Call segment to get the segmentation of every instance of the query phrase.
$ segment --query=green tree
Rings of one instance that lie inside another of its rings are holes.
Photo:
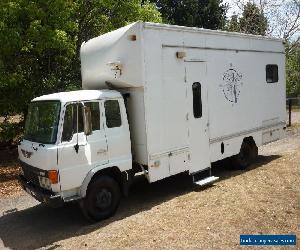
[[[182,1],[174,0],[150,0],[155,3],[162,15],[164,22],[172,24],[185,26],[196,27],[201,27],[211,29],[220,29],[224,27],[225,23],[227,7],[222,0],[180,0]]]
[[[60,89],[64,82],[68,83],[70,81],[69,76],[72,75],[71,68],[72,59],[76,54],[75,47],[73,42],[77,32],[77,24],[72,19],[74,9],[71,2],[62,0],[51,0],[39,1],[19,0],[11,1],[3,0],[0,4],[0,95],[0,116],[6,116],[16,114],[26,114],[29,101],[35,96],[53,92],[54,89]],[[11,124],[6,121],[0,125],[0,140],[11,141],[18,131],[22,130],[23,124]]]
[[[266,35],[266,32],[268,28],[267,18],[265,17],[263,12],[259,8],[256,4],[249,2],[244,6],[244,8],[242,16],[239,21],[240,31],[244,33],[259,35]]]
[[[258,7],[255,3],[247,2],[247,4],[243,5],[243,11],[241,17],[236,16],[238,15],[233,15],[227,23],[225,29],[229,31],[238,32],[257,35],[266,35],[266,33],[268,29],[268,23],[267,19],[264,14],[263,10]]]
[[[296,45],[290,42],[287,46],[287,50],[291,45],[295,49],[293,49],[292,53],[287,54],[286,63],[286,80],[287,92],[287,96],[292,97],[300,97],[300,45],[298,42]]]
[[[1,104],[0,115],[5,115],[24,112],[30,99],[34,96],[50,92],[59,86],[61,81],[66,81],[70,73],[70,66],[71,60],[76,54],[73,40],[74,40],[77,30],[77,26],[76,22],[72,21],[73,9],[69,1],[59,0],[31,1],[19,0],[17,1],[2,1],[0,7],[0,41],[2,45],[0,48],[0,82]]]
[[[240,32],[240,28],[239,19],[237,15],[232,15],[232,16],[227,25],[226,30],[233,32]]]
[[[135,0],[120,1],[108,0],[76,0],[72,1],[60,0],[1,0],[0,7],[0,116],[6,116],[16,114],[26,114],[27,106],[33,97],[64,90],[77,88],[81,86],[79,51],[82,42],[99,35],[138,20],[161,22],[161,17],[154,4],[147,1]],[[0,126],[0,137],[6,130],[6,124]]]

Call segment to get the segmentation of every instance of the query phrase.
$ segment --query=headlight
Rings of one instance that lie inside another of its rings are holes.
[[[45,177],[39,176],[38,175],[39,182],[41,187],[42,187],[49,190],[51,189],[51,186],[50,179]]]

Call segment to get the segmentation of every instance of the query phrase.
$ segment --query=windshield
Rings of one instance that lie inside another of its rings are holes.
[[[33,102],[29,105],[28,114],[26,119],[25,128],[24,139],[36,142],[48,144],[53,144],[56,142],[56,138],[59,118],[60,106],[60,101],[40,101],[38,102]]]

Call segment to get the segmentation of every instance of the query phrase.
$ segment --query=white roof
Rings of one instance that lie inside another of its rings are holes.
[[[284,39],[267,36],[248,34],[235,32],[231,32],[219,30],[215,30],[207,29],[196,27],[189,27],[176,25],[172,25],[159,23],[146,22],[142,22],[145,28],[154,29],[172,30],[176,31],[189,32],[193,32],[205,34],[211,34],[229,36],[239,37],[244,38],[248,38],[260,40],[267,40],[274,41],[283,42],[283,40]]]
[[[108,99],[115,98],[120,98],[121,96],[122,95],[118,92],[113,90],[77,90],[79,91],[62,92],[45,95],[35,98],[31,101],[42,101],[57,100],[63,102],[68,102],[81,101],[88,100],[105,99],[110,98]]]

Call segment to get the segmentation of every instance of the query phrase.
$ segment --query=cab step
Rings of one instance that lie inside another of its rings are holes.
[[[195,181],[194,184],[201,186],[205,186],[211,184],[215,182],[219,179],[219,177],[211,176],[208,177],[203,179],[202,179],[198,181]]]

